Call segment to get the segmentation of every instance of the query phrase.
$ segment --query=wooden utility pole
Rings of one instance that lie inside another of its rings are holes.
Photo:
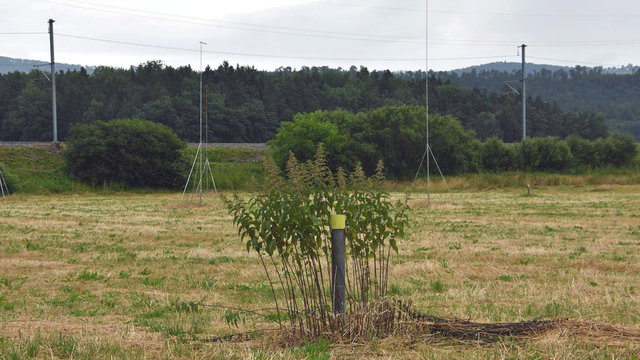
[[[52,116],[53,138],[53,144],[54,148],[58,148],[59,146],[57,130],[57,112],[56,89],[56,72],[55,68],[54,47],[54,39],[53,24],[55,20],[49,18],[49,30],[50,40],[51,76],[52,98]]]

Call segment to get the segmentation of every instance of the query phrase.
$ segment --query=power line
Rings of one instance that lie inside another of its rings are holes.
[[[106,5],[86,1],[76,0],[65,0],[68,1],[91,5],[137,12],[154,14],[202,21],[217,22],[247,26],[261,27],[286,30],[345,35],[393,39],[424,40],[424,38],[407,37],[328,31],[295,28],[274,26],[236,22],[171,14],[116,6]],[[431,39],[430,44],[452,46],[458,45],[471,46],[496,47],[504,46],[503,47],[513,46],[522,41],[496,40],[458,39],[436,38],[438,39]],[[535,46],[583,46],[614,45],[627,45],[640,43],[640,40],[614,40],[610,41],[598,40],[593,41],[524,41]],[[128,16],[147,18],[157,20],[190,24],[195,25],[219,27],[240,30],[264,32],[269,32],[269,31],[221,26],[154,17],[116,12],[73,5],[44,0],[33,0],[40,2],[101,12],[111,13]],[[286,35],[320,37],[324,38],[363,41],[397,42],[423,45],[423,42],[348,38],[331,36],[327,37],[310,34],[298,34],[278,32],[270,32],[275,34]],[[327,2],[317,2],[313,1],[310,3],[318,3],[336,5],[347,5],[372,7],[367,5],[344,4]],[[14,35],[47,34],[45,33],[34,32],[32,33],[0,33],[3,35]],[[525,14],[513,14],[516,15],[527,15]],[[433,12],[442,12],[440,11],[430,11]],[[506,13],[502,15],[510,15]]]
[[[615,17],[640,17],[640,13],[621,13],[617,14],[587,13],[580,14],[568,13],[523,13],[501,12],[464,11],[452,10],[436,10],[428,9],[429,13],[451,14],[472,15],[508,16],[537,17],[581,17],[585,18],[606,17],[614,18]],[[367,8],[385,10],[393,10],[417,12],[425,13],[426,9],[381,6],[349,3],[343,3],[324,1],[302,0],[289,0],[302,3],[350,7]]]
[[[408,37],[358,33],[317,30],[269,25],[256,24],[241,22],[235,22],[223,20],[197,17],[172,14],[160,12],[136,9],[110,5],[106,5],[92,2],[77,0],[65,0],[71,2],[103,7],[151,14],[175,17],[180,18],[212,22],[216,22],[237,25],[270,28],[274,29],[296,31],[342,35],[383,38],[394,39],[417,40],[424,40],[424,38]]]
[[[541,43],[535,44],[532,46],[541,47],[570,47],[593,46],[602,46],[629,45],[640,44],[640,40],[630,40],[628,41],[622,41],[600,42],[578,42],[570,43],[572,42],[561,43],[563,42],[555,43]]]
[[[355,58],[323,57],[298,56],[250,53],[215,51],[202,51],[206,53],[239,56],[255,57],[278,58],[294,59],[313,60],[342,61],[425,61],[425,58]],[[170,50],[192,52],[200,52],[196,49],[183,48],[168,46],[156,45],[105,39],[82,36],[69,34],[57,33],[57,36],[94,41],[110,43],[133,46]],[[433,58],[428,60],[432,61],[474,60],[481,59],[509,58],[514,55],[497,55],[495,56],[463,57]]]
[[[602,63],[595,63],[582,61],[568,60],[549,58],[531,56],[527,56],[530,58],[539,60],[554,61],[568,63],[579,64],[583,64],[599,66],[606,66],[617,67],[621,65],[618,65]]]
[[[430,40],[441,41],[459,42],[480,43],[505,43],[512,44],[524,42],[529,43],[540,45],[553,44],[563,45],[580,44],[586,44],[621,43],[633,43],[640,42],[638,39],[626,40],[575,40],[558,41],[548,40],[495,40],[481,39],[462,39],[440,38],[429,38],[431,44],[433,42]]]
[[[526,41],[534,46],[540,47],[563,46],[598,46],[621,45],[627,45],[640,44],[640,40],[595,40],[593,41],[559,41],[555,42],[551,41]],[[504,47],[512,47],[519,41],[495,40],[482,40],[435,38],[429,44],[437,45],[460,46]],[[0,35],[46,35],[46,32],[0,32]],[[35,0],[33,1],[50,2],[45,0]],[[303,30],[306,31],[315,31],[313,30]],[[423,43],[411,42],[417,44]],[[364,40],[362,39],[353,39],[356,40]],[[133,14],[128,15],[135,16]]]
[[[0,35],[37,35],[48,34],[47,32],[0,32]]]
[[[405,11],[420,12],[424,13],[426,9],[396,7],[382,6],[370,5],[347,3],[339,3],[324,1],[300,0],[289,0],[292,1],[302,3],[315,4],[328,5],[341,6],[363,8],[368,8],[386,10],[394,10]]]
[[[498,12],[484,12],[443,10],[432,10],[429,12],[447,14],[476,15],[503,16],[535,17],[555,17],[562,18],[566,17],[585,18],[605,18],[628,17],[640,17],[640,14],[629,13],[629,14],[599,14],[559,13],[520,13]]]
[[[37,65],[29,64],[31,65],[23,64],[0,64],[0,66],[13,67],[34,67],[34,70],[36,70],[35,67],[38,66],[45,65],[49,65],[49,63],[44,63],[42,64],[35,64]]]
[[[267,33],[283,35],[321,38],[334,39],[356,41],[376,42],[397,43],[405,43],[409,44],[424,45],[420,42],[399,40],[393,40],[356,38],[352,38],[314,34],[306,34],[269,30],[243,28],[223,25],[219,25],[200,23],[189,21],[163,18],[152,16],[137,14],[133,14],[116,11],[92,8],[88,7],[61,3],[45,0],[33,0],[37,2],[46,3],[63,6],[82,9],[99,12],[135,17],[186,24],[238,30],[248,31],[262,33]]]

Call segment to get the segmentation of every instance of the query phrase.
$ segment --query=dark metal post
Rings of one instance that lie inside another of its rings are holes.
[[[331,215],[330,221],[332,252],[331,250],[332,266],[331,292],[332,297],[333,311],[334,314],[345,313],[345,293],[346,289],[345,284],[345,273],[346,254],[345,235],[346,215]]]
[[[51,69],[51,74],[52,96],[52,115],[53,137],[53,146],[57,148],[58,146],[57,121],[57,115],[56,92],[56,75],[54,53],[54,42],[53,23],[56,21],[50,18],[48,22],[49,24],[50,45]]]

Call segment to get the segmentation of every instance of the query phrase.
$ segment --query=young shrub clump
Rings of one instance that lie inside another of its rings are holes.
[[[349,177],[341,167],[334,173],[328,168],[323,146],[317,149],[315,160],[300,164],[291,152],[286,167],[286,177],[281,175],[278,167],[272,159],[265,157],[264,164],[266,179],[260,191],[248,200],[236,195],[231,199],[223,197],[247,249],[258,254],[270,283],[279,319],[288,319],[294,332],[313,338],[339,330],[339,317],[332,314],[331,263],[331,245],[329,221],[330,214],[346,214],[345,242],[347,247],[346,282],[346,315],[363,312],[385,301],[388,288],[389,260],[392,253],[398,251],[397,243],[403,236],[408,220],[405,212],[406,202],[393,204],[383,186],[384,179],[382,161],[378,165],[376,174],[369,178],[365,176],[361,166],[357,165]]]

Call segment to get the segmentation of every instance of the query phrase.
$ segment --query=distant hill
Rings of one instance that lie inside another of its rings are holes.
[[[514,72],[520,72],[522,66],[521,62],[504,62],[495,62],[451,70],[450,72],[459,75],[466,73],[470,73],[474,70],[478,73],[485,71],[485,72],[489,72],[493,71],[513,73]],[[574,67],[545,64],[536,64],[526,62],[526,71],[527,75],[531,75],[544,69],[554,72],[558,70],[563,70],[568,71]],[[609,67],[601,69],[603,74],[628,75],[637,72],[640,67],[629,64],[627,65],[622,65],[619,67]],[[592,67],[583,67],[587,69],[595,69]]]
[[[494,62],[485,64],[477,65],[459,69],[451,70],[459,75],[463,73],[470,73],[474,70],[478,73],[485,71],[489,72],[493,70],[501,72],[505,71],[511,73],[515,71],[520,71],[522,66],[521,62]],[[538,72],[544,68],[551,71],[554,71],[562,69],[567,70],[571,67],[543,64],[526,63],[526,70],[527,74],[533,74],[534,72]]]
[[[540,100],[555,103],[567,112],[578,112],[587,111],[603,114],[608,120],[608,124],[613,130],[631,134],[640,142],[640,81],[639,67],[631,64],[625,66],[608,68],[597,67],[593,68],[578,66],[569,68],[557,67],[557,70],[551,70],[549,65],[528,65],[529,72],[527,76],[527,94],[534,99],[540,96]],[[515,89],[520,87],[520,65],[516,63],[495,63],[454,71],[444,71],[437,73],[437,79],[470,89],[484,89],[494,93],[512,93],[505,84],[510,82]],[[543,67],[546,71],[542,72]]]
[[[48,73],[50,70],[48,61],[44,61],[23,59],[18,59],[0,56],[0,74],[4,74],[16,71],[27,72],[27,73],[36,68],[36,65],[45,65],[37,67]],[[81,69],[82,65],[56,63],[56,71],[65,71],[70,70],[72,71]],[[88,66],[84,66],[85,70],[90,74],[94,71],[94,67]]]

